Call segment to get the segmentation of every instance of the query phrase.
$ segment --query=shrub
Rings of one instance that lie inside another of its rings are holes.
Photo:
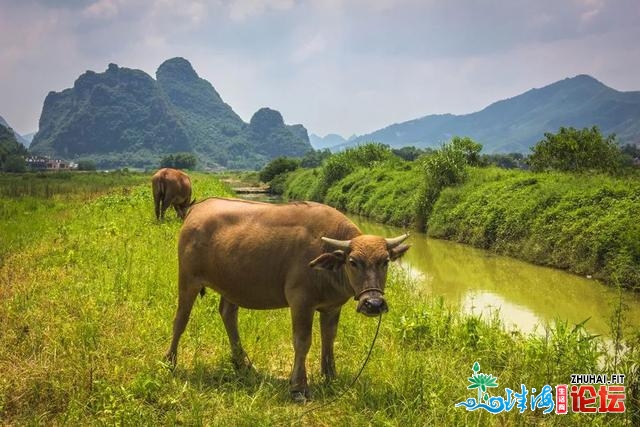
[[[21,173],[26,171],[26,163],[24,157],[19,155],[11,155],[7,157],[7,158],[3,166],[4,171],[9,172],[17,173]]]
[[[464,137],[454,136],[451,140],[451,145],[453,149],[460,151],[464,154],[466,162],[470,165],[475,166],[480,164],[480,153],[482,149],[482,145],[474,141],[468,137]]]
[[[529,157],[529,163],[533,171],[554,170],[576,172],[592,170],[610,173],[615,173],[621,168],[623,160],[622,152],[615,142],[615,135],[611,134],[604,139],[598,128],[594,127],[579,130],[572,127],[567,128],[561,127],[557,134],[545,133],[545,138],[539,142],[531,149],[533,153]]]
[[[284,198],[288,200],[312,200],[311,196],[318,184],[318,178],[320,174],[319,169],[298,169],[288,174],[287,175],[285,183]]]
[[[446,143],[438,150],[431,155],[423,158],[422,162],[422,166],[424,173],[424,180],[418,194],[416,202],[416,225],[420,230],[424,230],[434,204],[438,198],[441,191],[444,187],[456,184],[462,182],[467,176],[466,169],[467,159],[470,152],[463,150],[461,144],[452,142]]]
[[[94,171],[97,169],[95,161],[91,160],[79,160],[78,163],[78,170],[83,171]]]
[[[311,197],[319,201],[323,200],[328,190],[332,185],[360,167],[371,167],[384,161],[390,160],[394,157],[388,146],[377,143],[367,143],[330,156],[325,162],[323,166],[318,185]]]
[[[331,156],[331,152],[328,148],[321,150],[311,150],[306,153],[301,160],[300,166],[306,168],[312,168],[319,167],[322,163],[326,159]]]
[[[396,148],[392,149],[392,153],[402,159],[408,161],[413,161],[425,154],[431,154],[434,150],[430,148],[423,149],[417,148],[414,146],[406,146],[401,148],[397,149]]]
[[[170,167],[168,168],[187,169],[194,169],[197,164],[197,158],[191,153],[175,153],[164,157],[161,162],[160,167],[163,168]]]
[[[262,182],[268,183],[272,181],[277,176],[296,169],[300,166],[300,162],[298,159],[283,157],[279,157],[269,162],[260,172],[259,177]]]

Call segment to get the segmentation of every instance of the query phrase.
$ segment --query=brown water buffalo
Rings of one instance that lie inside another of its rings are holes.
[[[237,325],[238,308],[267,309],[290,307],[291,313],[295,356],[290,381],[291,397],[297,401],[305,401],[308,395],[305,361],[311,343],[311,332],[314,312],[320,312],[321,338],[321,372],[328,378],[335,377],[334,345],[341,308],[351,297],[357,300],[357,311],[368,316],[377,316],[389,310],[384,295],[388,263],[399,258],[409,249],[409,245],[401,243],[409,236],[404,235],[391,239],[363,234],[347,217],[329,206],[309,202],[277,205],[233,199],[212,198],[194,205],[189,212],[181,229],[178,247],[179,264],[178,307],[173,326],[173,339],[165,358],[175,366],[179,339],[185,328],[196,296],[208,286],[221,295],[219,309],[230,342],[232,359],[236,368],[249,368],[251,364],[242,346]]]
[[[194,201],[190,201],[192,192],[191,181],[188,175],[181,171],[169,168],[164,168],[155,173],[152,178],[152,188],[154,200],[155,214],[157,219],[164,219],[165,212],[172,204],[179,218],[184,219],[189,208]]]

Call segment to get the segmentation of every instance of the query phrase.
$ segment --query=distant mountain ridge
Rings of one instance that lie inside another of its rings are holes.
[[[30,143],[30,140],[26,139],[23,135],[21,135],[12,128],[2,116],[0,116],[0,125],[4,126],[4,127],[9,129],[14,135],[17,141],[26,147],[28,147]]]
[[[375,141],[395,147],[410,146],[423,147],[435,147],[455,136],[468,136],[484,145],[483,151],[488,153],[505,152],[528,152],[530,147],[543,138],[545,132],[556,132],[561,126],[581,128],[597,125],[604,134],[616,133],[619,144],[640,142],[640,91],[622,92],[612,89],[589,75],[579,75],[572,78],[567,78],[539,89],[532,89],[520,95],[493,103],[480,111],[463,115],[444,114],[428,116],[392,125],[357,138],[336,148],[340,149],[370,141]]]
[[[141,70],[129,69],[111,63],[103,74],[87,71],[76,80],[73,87],[59,92],[50,92],[45,99],[38,133],[34,136],[31,146],[32,153],[70,159],[94,159],[100,167],[134,166],[139,167],[155,167],[164,155],[177,152],[189,152],[197,155],[201,168],[255,168],[280,155],[301,156],[311,148],[306,129],[301,125],[286,126],[278,111],[266,109],[258,110],[249,124],[245,123],[221,97],[209,82],[199,77],[188,61],[183,58],[172,58],[161,64],[156,73],[156,80]],[[253,124],[257,115],[259,124]]]
[[[337,134],[328,134],[322,137],[313,133],[312,132],[309,136],[310,142],[314,149],[319,150],[336,146],[346,143],[347,139]]]

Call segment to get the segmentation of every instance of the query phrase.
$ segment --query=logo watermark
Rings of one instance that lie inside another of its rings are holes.
[[[481,373],[479,363],[475,362],[472,368],[474,374],[467,380],[471,383],[466,388],[477,391],[477,397],[471,397],[464,401],[457,403],[455,407],[464,406],[467,411],[484,410],[493,414],[511,411],[514,407],[520,412],[541,410],[543,414],[555,413],[560,414],[567,414],[570,410],[574,413],[625,413],[625,389],[624,382],[625,376],[621,374],[572,374],[570,380],[570,384],[560,384],[553,387],[545,384],[539,391],[535,388],[530,389],[522,383],[518,392],[506,387],[504,396],[500,395],[495,396],[490,394],[489,390],[498,387],[498,378],[490,374]]]

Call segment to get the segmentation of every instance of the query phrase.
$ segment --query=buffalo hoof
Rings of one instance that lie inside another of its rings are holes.
[[[243,358],[239,359],[231,359],[231,363],[233,364],[233,368],[238,374],[243,375],[255,375],[258,373],[251,362],[248,357],[244,356]]]
[[[330,382],[334,381],[336,377],[336,374],[335,369],[326,369],[322,371],[322,373],[324,377],[325,382],[329,383]]]
[[[255,372],[255,370],[251,362],[248,357],[245,355],[239,358],[232,358],[232,362],[234,369],[238,372],[244,373]]]
[[[291,400],[292,399],[294,403],[301,404],[305,404],[310,399],[308,391],[292,391],[290,392],[291,396]]]
[[[177,355],[174,353],[168,352],[164,357],[164,361],[171,370],[174,370],[176,366],[177,362]]]

